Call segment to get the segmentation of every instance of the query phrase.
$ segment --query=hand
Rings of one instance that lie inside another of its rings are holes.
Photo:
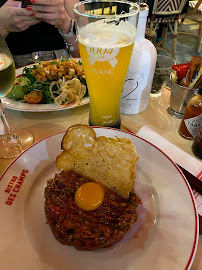
[[[34,13],[34,17],[38,19],[42,20],[50,24],[55,26],[55,27],[60,29],[60,31],[64,33],[68,33],[70,29],[71,19],[67,13],[65,9],[65,0],[31,0],[32,4],[26,8]],[[72,10],[73,12],[73,8],[72,6]]]
[[[20,1],[8,0],[0,9],[0,34],[1,32],[3,36],[4,35],[8,34],[8,32],[20,32],[25,30],[30,27],[30,26],[38,23],[39,22],[33,15],[32,17],[33,12],[25,9],[21,8],[21,3]]]

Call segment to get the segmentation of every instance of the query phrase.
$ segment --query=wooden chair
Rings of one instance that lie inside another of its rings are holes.
[[[202,44],[202,0],[197,0],[199,1],[189,1],[189,8],[187,13],[183,14],[178,30],[178,34],[181,34],[194,36],[198,38],[199,42],[198,48],[197,49],[197,53],[200,53],[201,48]],[[196,22],[199,24],[198,33],[196,33],[188,31],[182,31],[183,24],[186,19],[188,19]]]
[[[155,45],[157,50],[161,50],[166,51],[172,53],[172,57],[176,60],[177,35],[179,19],[182,10],[187,0],[155,0],[152,13],[151,18],[148,18],[146,37],[148,39],[152,42],[152,38],[156,31],[158,26],[163,23],[162,40],[156,43]],[[164,46],[168,29],[168,27],[170,28],[172,35],[172,50],[166,49]]]

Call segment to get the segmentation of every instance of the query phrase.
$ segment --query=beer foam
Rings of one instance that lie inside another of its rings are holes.
[[[0,54],[0,71],[5,69],[9,66],[11,65],[12,61],[8,55],[1,53]]]
[[[100,47],[104,48],[111,47],[124,47],[134,42],[135,33],[136,31],[136,27],[132,25],[127,21],[120,20],[122,21],[108,19],[104,19],[94,22],[90,23],[83,27],[79,29],[78,38],[79,42],[84,45],[89,45],[96,47]]]

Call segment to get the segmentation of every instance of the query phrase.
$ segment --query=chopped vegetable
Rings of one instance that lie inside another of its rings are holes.
[[[22,87],[25,86],[30,86],[31,85],[31,81],[26,77],[20,76],[21,77],[17,77],[15,80],[14,86],[15,85],[21,85]]]
[[[14,85],[10,92],[8,93],[7,97],[15,100],[22,100],[24,99],[24,95],[28,93],[30,91],[26,88],[28,87],[32,84],[31,83],[29,79],[25,77],[22,76],[17,78],[16,77]]]
[[[86,90],[86,82],[82,64],[80,60],[78,62],[73,59],[54,59],[56,60],[44,61],[40,62],[32,67],[33,68],[25,67],[23,70],[21,77],[16,78],[15,83],[11,91],[7,96],[9,98],[24,102],[33,103],[42,103],[44,104],[55,103],[59,106],[68,106],[69,103],[74,103],[79,104],[83,96],[87,96],[88,94]],[[39,94],[40,98],[36,95]]]
[[[43,95],[41,91],[39,90],[34,90],[24,96],[24,99],[27,103],[32,104],[37,104],[41,102],[43,98]]]

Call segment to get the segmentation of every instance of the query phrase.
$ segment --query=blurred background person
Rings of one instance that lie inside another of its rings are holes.
[[[79,55],[78,45],[75,33],[74,21],[72,20],[73,16],[73,7],[77,0],[31,0],[27,7],[23,8],[21,6],[21,1],[7,0],[0,0],[0,33],[6,41],[15,61],[16,67],[24,66],[33,62],[32,60],[38,61],[58,58],[62,57],[67,59],[69,56],[78,57]]]

